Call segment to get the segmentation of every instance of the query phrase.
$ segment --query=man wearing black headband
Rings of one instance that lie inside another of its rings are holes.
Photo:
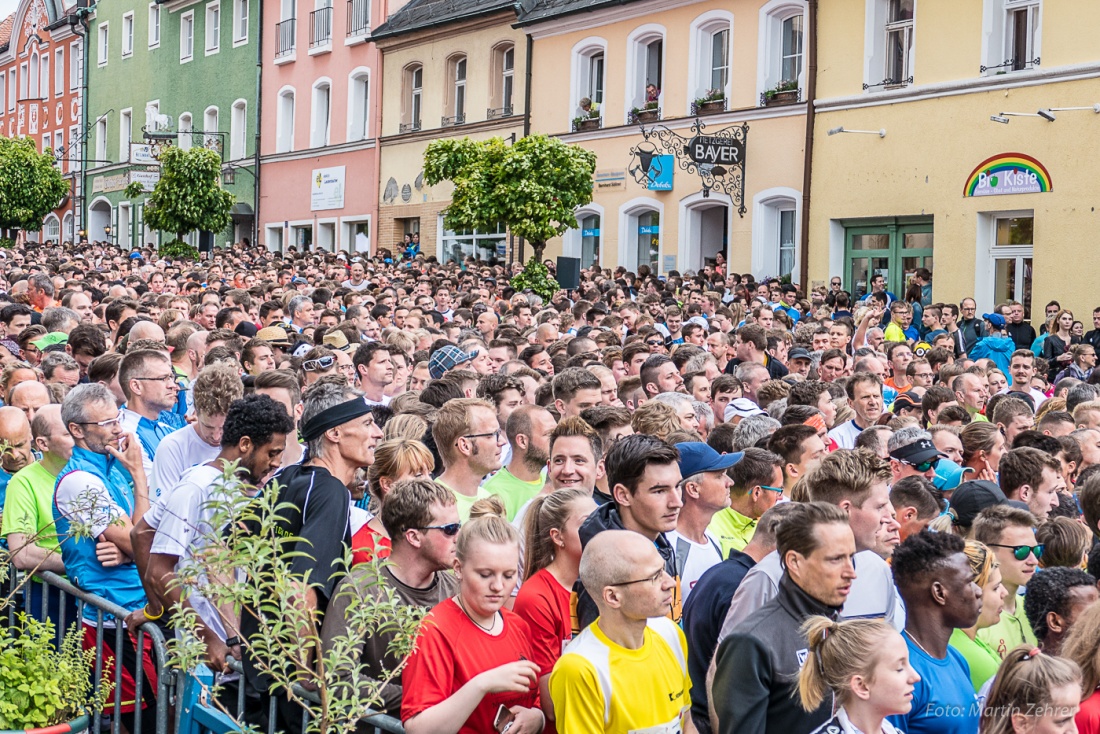
[[[374,449],[382,435],[361,393],[342,382],[322,379],[305,394],[300,434],[307,443],[308,458],[303,464],[284,467],[266,485],[264,492],[278,491],[278,505],[290,505],[279,514],[278,531],[282,537],[302,538],[302,543],[283,543],[280,548],[294,577],[300,579],[309,574],[310,584],[301,590],[307,607],[324,612],[343,567],[342,562],[350,543],[349,522],[350,494],[347,487],[353,482],[357,471],[374,463]],[[257,668],[250,651],[244,648],[245,683],[254,703],[246,713],[246,721],[265,727],[270,698],[270,682]],[[278,702],[278,727],[284,731],[295,731],[301,720],[300,707],[275,693]],[[258,632],[259,624],[252,613],[243,613],[241,630],[246,641]]]

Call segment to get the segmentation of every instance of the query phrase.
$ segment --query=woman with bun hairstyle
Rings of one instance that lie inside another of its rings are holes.
[[[1004,608],[1004,602],[1007,592],[1003,584],[999,564],[990,548],[978,541],[966,541],[965,552],[971,569],[975,575],[975,583],[982,588],[982,611],[976,623],[972,628],[956,628],[950,637],[949,645],[960,653],[967,661],[971,679],[975,692],[979,692],[985,683],[996,674],[1002,660],[994,649],[977,635],[978,630],[991,627],[998,623]]]
[[[1080,667],[1071,660],[1042,653],[1038,648],[1020,645],[1007,653],[994,681],[981,715],[979,734],[1071,734],[1078,731],[1074,721],[1080,705],[1082,676]]]
[[[894,628],[880,620],[833,621],[823,616],[813,616],[805,622],[802,629],[808,640],[808,654],[799,674],[797,691],[803,708],[808,711],[816,710],[829,695],[835,696],[836,714],[812,734],[895,734],[899,731],[887,720],[888,716],[909,713],[914,687],[921,677],[910,665],[907,643]]]
[[[963,466],[975,470],[971,478],[996,482],[1001,458],[1006,450],[1005,439],[998,426],[988,422],[972,422],[964,427],[960,433],[960,439],[963,446]]]

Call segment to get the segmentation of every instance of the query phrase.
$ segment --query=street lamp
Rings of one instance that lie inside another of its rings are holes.
[[[113,228],[109,225],[103,227],[103,229],[106,237],[109,238],[111,234]]]

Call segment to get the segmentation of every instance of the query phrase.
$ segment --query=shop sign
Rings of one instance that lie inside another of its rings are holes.
[[[675,155],[657,155],[652,157],[646,189],[653,191],[672,191],[675,166]]]
[[[128,184],[128,175],[124,173],[112,175],[96,177],[92,183],[92,194],[103,193],[109,193],[124,190]]]
[[[311,211],[342,209],[344,204],[345,166],[333,167],[313,170],[311,181]]]
[[[160,179],[160,170],[131,170],[129,173],[129,179],[130,183],[140,183],[147,192],[153,190]]]
[[[152,146],[147,144],[142,144],[130,143],[130,163],[137,165],[159,165],[159,161],[154,157]]]
[[[615,169],[611,170],[596,171],[594,177],[595,189],[597,191],[618,190],[626,188],[626,169]]]
[[[704,164],[728,166],[738,165],[744,154],[744,142],[736,138],[698,135],[688,142],[685,151],[690,159],[698,164]]]
[[[594,228],[592,229],[582,229],[582,237],[589,238],[600,237],[600,228]]]
[[[964,197],[1044,193],[1052,190],[1052,182],[1049,172],[1039,161],[1028,155],[1017,153],[1004,153],[990,157],[977,166],[969,176],[964,187]]]

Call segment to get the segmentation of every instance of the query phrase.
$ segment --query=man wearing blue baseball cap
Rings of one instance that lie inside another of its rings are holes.
[[[475,350],[469,353],[465,352],[456,346],[448,344],[435,351],[429,359],[429,372],[432,379],[440,379],[445,374],[461,365],[468,363],[478,356],[479,351]]]
[[[1016,343],[1011,337],[1004,335],[1007,324],[1005,317],[996,313],[987,313],[982,316],[985,326],[985,335],[979,338],[968,354],[970,358],[976,360],[984,358],[991,359],[1001,371],[1008,375],[1011,355],[1017,348]]]
[[[703,573],[723,559],[719,543],[707,530],[714,514],[730,506],[730,489],[733,483],[725,471],[742,459],[743,453],[720,454],[704,442],[683,442],[676,445],[680,457],[678,462],[682,478],[680,488],[683,504],[677,520],[676,529],[665,533],[666,539],[675,550],[681,585],[682,600],[686,602],[694,585]]]

